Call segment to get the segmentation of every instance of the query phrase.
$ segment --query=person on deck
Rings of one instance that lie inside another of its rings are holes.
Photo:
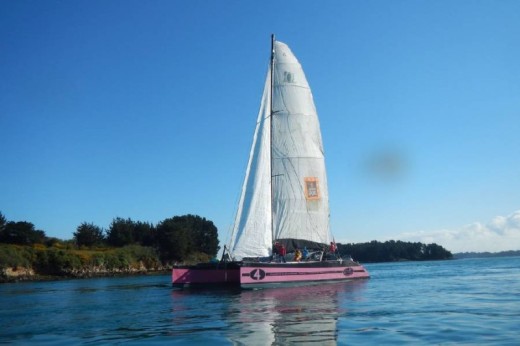
[[[336,248],[337,250],[335,242],[331,242],[330,245],[330,252],[331,254],[335,254],[336,252]]]
[[[302,255],[301,251],[297,248],[295,251],[294,258],[295,261],[297,262],[301,261]]]
[[[279,254],[281,258],[281,261],[284,263],[286,263],[285,257],[286,253],[286,249],[284,245],[282,244],[280,244],[279,250]]]
[[[306,247],[304,247],[302,255],[303,255],[303,260],[307,260],[309,253]]]
[[[280,244],[279,242],[275,242],[273,248],[273,255],[279,255],[280,253]]]

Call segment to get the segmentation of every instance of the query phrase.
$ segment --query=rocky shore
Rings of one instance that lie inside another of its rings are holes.
[[[62,270],[60,273],[39,273],[32,268],[22,267],[9,267],[0,269],[0,283],[4,283],[30,281],[39,281],[64,279],[81,278],[108,277],[134,275],[165,274],[171,270],[171,266],[164,266],[162,265],[148,268],[141,261],[138,266],[130,266],[122,268],[111,268],[109,269],[103,266],[94,266],[75,269]]]

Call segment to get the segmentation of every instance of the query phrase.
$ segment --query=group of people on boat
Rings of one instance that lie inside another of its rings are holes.
[[[286,259],[287,251],[283,243],[276,241],[273,247],[273,259],[281,262],[286,263]],[[310,254],[306,246],[305,246],[303,250],[296,248],[294,252],[294,261],[297,262],[310,259],[309,254]],[[331,242],[329,250],[330,254],[336,254],[337,248],[335,242]],[[325,252],[327,251],[322,251]]]

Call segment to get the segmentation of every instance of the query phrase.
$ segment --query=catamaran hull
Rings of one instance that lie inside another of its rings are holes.
[[[319,262],[315,263],[298,263],[276,264],[251,263],[240,266],[240,284],[241,288],[247,289],[273,287],[288,286],[303,284],[308,284],[341,281],[347,281],[357,279],[369,279],[369,274],[363,266],[358,264],[352,265],[346,265],[335,262]]]
[[[207,264],[201,264],[193,266],[182,266],[174,267],[172,271],[172,286],[179,288],[194,287],[209,288],[219,286],[239,286],[240,282],[240,267],[235,263],[230,263],[225,266],[209,263]]]
[[[177,288],[198,287],[208,288],[222,286],[240,287],[244,289],[264,288],[328,282],[345,281],[369,278],[369,274],[363,266],[355,262],[341,263],[334,261],[326,261],[328,262],[276,263],[248,262],[237,262],[231,263],[224,267],[213,264],[175,267],[172,271],[172,285]]]

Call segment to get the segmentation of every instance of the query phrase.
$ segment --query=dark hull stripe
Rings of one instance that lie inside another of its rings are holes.
[[[343,273],[343,270],[336,270],[334,271],[330,271],[310,272],[278,272],[270,273],[268,272],[264,275],[269,276],[278,276],[307,275],[311,275],[332,274],[339,274]],[[244,277],[250,276],[250,273],[242,273],[242,276],[246,276]]]

